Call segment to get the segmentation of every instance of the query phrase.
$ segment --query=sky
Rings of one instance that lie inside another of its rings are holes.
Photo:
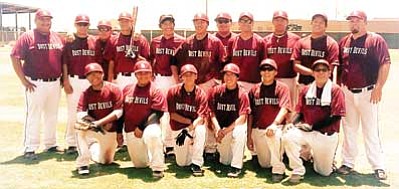
[[[272,15],[274,10],[283,10],[287,11],[290,19],[310,19],[313,14],[318,13],[324,13],[328,16],[330,20],[344,20],[346,15],[352,10],[360,9],[365,11],[369,18],[399,18],[399,14],[392,0],[3,0],[6,2],[47,9],[53,13],[53,30],[58,31],[69,31],[74,30],[73,23],[75,16],[82,13],[86,14],[91,18],[92,28],[94,28],[100,19],[117,19],[120,12],[125,11],[131,12],[133,6],[137,5],[139,7],[138,22],[138,28],[145,29],[158,29],[158,19],[161,14],[173,14],[176,20],[176,28],[193,28],[192,19],[195,13],[200,12],[208,12],[210,20],[214,19],[218,13],[223,11],[232,14],[233,21],[237,21],[240,13],[246,11],[253,13],[255,20],[271,20]],[[3,26],[15,26],[15,15],[5,15],[3,18]],[[18,26],[28,27],[28,17],[25,13],[18,15]],[[212,21],[208,29],[213,30],[217,27]]]

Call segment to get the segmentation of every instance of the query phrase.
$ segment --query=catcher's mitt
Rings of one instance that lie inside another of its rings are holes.
[[[84,131],[91,130],[97,132],[101,132],[102,134],[106,134],[105,133],[101,126],[98,126],[93,123],[94,120],[95,119],[89,116],[86,116],[81,119],[76,121],[75,125],[75,129]]]
[[[176,145],[181,146],[183,146],[185,141],[186,137],[189,137],[191,139],[193,138],[188,132],[186,129],[183,129],[178,135],[175,139],[176,139]]]

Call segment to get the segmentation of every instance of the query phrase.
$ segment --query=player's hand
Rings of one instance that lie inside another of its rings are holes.
[[[221,142],[225,136],[226,134],[224,130],[223,129],[219,129],[221,130],[218,130],[216,134],[217,136],[216,137],[216,141],[217,143],[221,143]]]
[[[370,102],[374,104],[376,104],[381,101],[382,93],[382,88],[378,86],[376,86],[372,91],[371,93]]]
[[[247,138],[247,146],[250,151],[254,151],[254,146],[252,138]]]
[[[34,92],[36,87],[36,85],[32,83],[28,80],[25,79],[22,83],[24,86],[26,90],[26,91],[30,92]]]
[[[187,127],[188,131],[192,132],[190,131],[192,131],[196,128],[195,127],[193,124],[191,124]]]
[[[121,133],[117,133],[117,140],[116,138],[118,145],[118,146],[122,146],[123,144],[124,139],[123,138],[123,134]]]
[[[73,33],[68,32],[65,37],[65,41],[69,43],[73,42],[75,39],[75,37]]]
[[[267,127],[266,130],[266,136],[269,137],[273,137],[275,135],[276,131],[278,128],[276,124],[273,123]]]
[[[68,80],[65,80],[63,83],[64,90],[66,94],[72,94],[73,93],[73,89],[71,85]]]
[[[102,126],[105,131],[110,131],[112,129],[113,125],[112,123],[107,123],[109,124],[106,124]]]
[[[142,132],[137,126],[135,130],[134,129],[134,134],[136,138],[142,138],[143,134],[143,130]]]

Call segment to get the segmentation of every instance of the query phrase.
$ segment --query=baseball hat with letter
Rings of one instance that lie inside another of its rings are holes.
[[[90,63],[86,65],[85,68],[84,75],[86,76],[92,72],[99,72],[103,73],[103,70],[101,66],[97,63]]]
[[[237,75],[237,77],[240,73],[240,69],[236,64],[232,63],[229,63],[225,65],[222,71],[222,73],[231,72]]]
[[[181,67],[180,73],[180,77],[186,73],[189,72],[196,74],[198,74],[198,72],[194,65],[190,64],[185,64],[185,65]]]
[[[230,14],[225,12],[222,12],[220,13],[216,16],[215,21],[217,21],[219,19],[226,19],[231,21],[232,19]]]
[[[38,9],[36,13],[35,14],[35,18],[44,17],[48,17],[53,18],[52,13],[51,15],[50,11],[42,9]]]
[[[76,25],[78,23],[85,23],[89,24],[90,23],[90,19],[89,16],[88,16],[84,14],[80,14],[75,17],[75,21]]]
[[[132,15],[128,12],[123,12],[119,14],[118,21],[120,21],[122,19],[132,20]]]
[[[367,21],[367,16],[365,12],[360,10],[354,10],[356,11],[352,11],[347,17],[346,20],[350,20],[352,17],[358,17],[356,18],[363,19],[365,21]]]
[[[260,63],[259,67],[261,70],[266,67],[270,67],[269,66],[274,68],[276,71],[278,68],[276,63],[273,59],[267,58],[263,60],[262,59],[261,65]]]
[[[143,72],[152,72],[152,68],[150,63],[148,61],[144,60],[141,60],[137,62],[134,66],[134,73]]]
[[[205,21],[209,23],[209,19],[207,15],[204,13],[198,13],[194,15],[193,21],[197,20],[201,20]]]
[[[112,28],[112,25],[110,21],[106,20],[100,20],[98,23],[97,27],[105,27]]]
[[[280,10],[276,11],[273,13],[273,19],[280,18],[282,18],[288,20],[288,16],[287,12]]]
[[[173,23],[175,22],[175,20],[173,16],[174,15],[168,14],[163,14],[165,15],[161,15],[159,19],[159,24],[162,24],[164,21],[169,20]]]
[[[327,60],[323,59],[319,59],[317,60],[312,64],[311,68],[313,69],[317,66],[316,65],[322,64],[323,65],[326,65],[329,69],[330,65],[329,62]]]
[[[247,17],[252,21],[254,21],[254,18],[252,13],[248,12],[242,12],[239,17],[239,20],[243,18],[243,17]]]

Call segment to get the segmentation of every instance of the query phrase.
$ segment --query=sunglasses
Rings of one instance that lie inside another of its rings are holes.
[[[328,69],[326,68],[317,68],[312,71],[316,72],[328,72]]]
[[[262,71],[272,71],[276,70],[272,67],[268,66],[267,67],[263,67],[259,69]]]
[[[224,19],[221,19],[217,20],[217,23],[220,24],[226,24],[230,22],[230,20]]]
[[[82,27],[86,27],[90,24],[86,23],[77,23],[77,25]]]
[[[97,29],[101,32],[107,32],[111,30],[108,28],[99,28]]]
[[[240,19],[239,22],[242,23],[251,24],[252,22],[252,20],[248,19]]]

